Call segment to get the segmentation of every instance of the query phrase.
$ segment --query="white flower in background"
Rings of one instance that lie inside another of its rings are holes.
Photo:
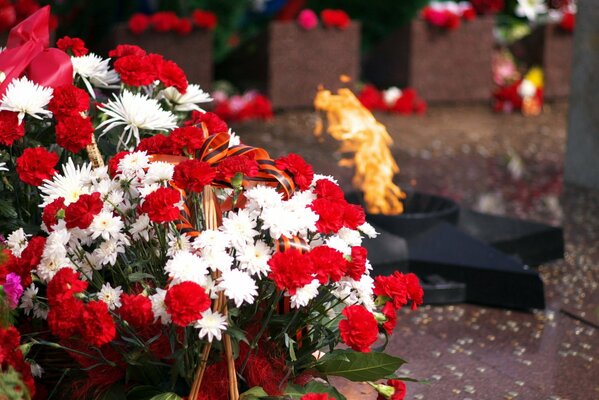
[[[114,100],[110,100],[99,108],[109,117],[98,126],[97,129],[103,129],[102,135],[106,133],[115,127],[124,126],[124,130],[119,139],[118,147],[124,146],[128,146],[133,136],[135,140],[135,145],[139,144],[140,138],[139,129],[162,131],[169,131],[177,127],[175,116],[171,113],[162,109],[158,101],[140,93],[134,94],[127,90],[123,90],[121,96],[114,95]]]
[[[26,114],[38,119],[45,117],[51,117],[52,113],[44,108],[52,100],[53,89],[41,86],[29,80],[25,77],[13,80],[8,86],[4,94],[0,103],[0,110],[14,111],[18,113],[19,125]]]
[[[179,252],[188,252],[192,249],[191,238],[185,233],[178,235],[168,232],[168,243],[169,249],[168,247],[167,255],[171,257],[175,255]]]
[[[25,289],[20,300],[22,304],[18,307],[24,310],[25,315],[29,316],[34,307],[35,302],[37,302],[37,298],[38,288],[32,282],[31,285]]]
[[[8,172],[9,170],[6,166],[6,162],[0,162],[0,171],[4,171]]]
[[[547,13],[548,9],[547,5],[545,0],[517,0],[518,2],[515,11],[516,15],[520,17],[524,17],[533,22],[537,21],[539,15]]]
[[[147,171],[142,181],[143,184],[165,184],[169,182],[172,178],[174,173],[174,165],[170,163],[164,162],[152,162],[149,166]]]
[[[90,53],[86,55],[78,57],[71,57],[71,61],[73,66],[74,77],[78,76],[81,77],[87,89],[92,97],[95,98],[95,94],[92,85],[102,88],[108,88],[112,87],[119,82],[119,76],[115,71],[110,69],[109,65],[110,59],[105,59],[93,53]]]
[[[137,220],[130,226],[129,233],[132,235],[133,239],[143,239],[146,241],[150,241],[149,237],[150,229],[149,230],[150,220],[148,214],[142,214],[137,216]]]
[[[366,222],[359,226],[358,225],[358,230],[368,237],[371,238],[376,238],[379,234],[372,225],[367,222]]]
[[[383,98],[386,105],[390,107],[394,106],[398,99],[402,97],[402,92],[398,87],[392,86],[383,92]]]
[[[8,235],[6,244],[11,251],[16,257],[20,257],[22,252],[26,248],[28,243],[27,236],[22,228],[20,228]]]
[[[221,280],[217,287],[219,290],[223,290],[226,296],[235,302],[236,306],[239,307],[244,303],[253,304],[254,298],[258,295],[256,283],[255,282],[250,275],[243,271],[234,269],[222,272]]]
[[[338,232],[338,236],[346,243],[350,246],[360,246],[362,242],[362,237],[359,231],[354,230],[344,227],[342,227]]]
[[[96,239],[101,236],[106,242],[111,239],[117,239],[124,225],[122,219],[118,216],[113,215],[113,213],[108,211],[102,211],[94,217],[90,226],[89,229],[92,233],[92,238]]]
[[[167,310],[165,302],[165,298],[167,291],[159,288],[156,288],[157,293],[153,295],[149,296],[152,304],[152,311],[154,315],[155,321],[160,318],[162,324],[165,325],[169,324],[171,321],[171,317]]]
[[[211,98],[209,93],[205,92],[196,84],[189,84],[185,94],[181,94],[175,87],[169,87],[165,89],[160,93],[160,97],[165,99],[170,103],[174,105],[174,110],[184,112],[194,111],[206,112],[196,104],[198,104],[211,102],[213,99]]]
[[[265,276],[270,272],[270,267],[268,264],[272,250],[267,244],[262,241],[258,241],[254,244],[250,243],[238,250],[236,257],[240,264],[239,268],[244,269],[252,275]]]
[[[229,128],[228,135],[229,133],[229,148],[240,145],[241,141],[239,136]]]
[[[178,251],[166,264],[164,268],[165,271],[172,280],[170,284],[175,285],[184,281],[189,281],[194,282],[201,286],[205,285],[206,283],[208,272],[208,266],[206,262],[198,256],[187,251]]]
[[[523,79],[518,87],[518,94],[523,98],[531,98],[536,95],[537,89],[533,82],[527,79]]]
[[[246,208],[250,211],[260,211],[261,209],[270,208],[274,207],[278,205],[282,202],[282,195],[273,188],[271,187],[259,185],[245,192],[245,196],[248,201]]]
[[[222,337],[222,332],[226,330],[227,324],[227,317],[223,315],[218,312],[214,312],[209,308],[201,314],[202,318],[195,323],[194,326],[195,328],[200,329],[199,336],[200,339],[207,337],[208,342],[212,342],[214,338],[220,341]]]
[[[44,371],[42,367],[37,363],[36,362],[31,360],[27,360],[27,361],[30,365],[30,368],[32,376],[36,378],[40,378],[42,375]]]
[[[298,308],[307,306],[310,301],[315,298],[318,294],[318,289],[320,285],[318,280],[314,279],[312,282],[302,287],[297,289],[295,294],[290,297],[291,305],[292,308]]]
[[[230,237],[232,245],[238,250],[243,248],[248,243],[253,242],[254,236],[258,235],[258,231],[255,229],[257,224],[255,219],[250,214],[247,210],[242,209],[235,213],[233,211],[227,215],[227,217],[223,218],[222,225],[219,229]]]
[[[101,288],[100,292],[98,294],[98,299],[106,303],[109,309],[110,310],[114,310],[117,308],[121,307],[121,303],[120,298],[123,293],[123,291],[120,286],[113,288],[109,283],[105,283]]]
[[[88,163],[77,167],[69,157],[68,162],[62,166],[63,174],[55,174],[51,180],[45,180],[43,185],[40,188],[42,195],[43,202],[41,207],[44,207],[60,197],[64,198],[66,206],[78,200],[81,194],[90,194],[92,189],[84,182],[90,182],[90,177],[92,174],[92,165]]]

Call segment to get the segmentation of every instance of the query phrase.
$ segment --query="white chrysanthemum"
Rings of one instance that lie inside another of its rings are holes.
[[[136,146],[140,140],[139,130],[142,129],[160,131],[169,131],[176,128],[176,119],[174,115],[161,107],[158,101],[140,93],[136,94],[126,90],[122,90],[121,97],[114,95],[114,100],[110,100],[99,108],[109,117],[98,126],[98,130],[103,128],[103,134],[116,127],[124,126],[124,130],[119,140],[118,146],[124,145],[128,146],[132,136],[135,138]]]
[[[272,208],[278,206],[282,201],[282,195],[278,192],[274,188],[260,185],[250,189],[244,193],[248,201],[247,205],[247,209],[250,211]]]
[[[22,228],[20,228],[8,235],[6,243],[8,247],[11,251],[16,257],[20,257],[22,252],[26,248],[28,243],[27,236]]]
[[[125,155],[119,162],[118,167],[118,171],[123,175],[130,178],[136,176],[141,178],[145,174],[144,170],[149,167],[150,163],[150,159],[145,151],[136,151]]]
[[[42,282],[46,283],[50,281],[56,274],[60,269],[65,268],[70,268],[74,270],[76,269],[72,264],[68,257],[64,257],[50,256],[48,257],[44,257],[39,264],[36,269],[36,274]]]
[[[229,136],[229,147],[232,147],[240,145],[241,141],[239,136],[229,128],[228,132]]]
[[[31,285],[25,289],[20,300],[22,304],[18,307],[24,310],[25,315],[29,316],[34,307],[35,302],[37,301],[37,297],[38,289],[32,282]]]
[[[91,96],[95,98],[95,94],[92,85],[102,88],[108,88],[119,82],[119,76],[115,71],[110,69],[109,64],[110,59],[103,59],[99,56],[92,53],[78,57],[71,57],[71,61],[73,66],[74,77],[80,76],[82,79]]]
[[[212,342],[214,338],[220,341],[222,337],[222,333],[227,327],[227,317],[223,315],[218,312],[214,312],[209,308],[201,314],[202,318],[195,323],[194,326],[197,329],[201,329],[198,335],[200,339],[207,337],[208,342]]]
[[[169,324],[171,321],[171,317],[167,310],[165,302],[165,298],[167,291],[159,288],[156,289],[157,293],[150,296],[150,298],[152,305],[152,311],[154,315],[155,321],[160,318],[162,324],[165,325]]]
[[[208,266],[212,271],[229,271],[233,263],[234,259],[226,250],[222,250],[218,248],[213,249],[208,247],[202,250],[201,253],[202,259]]]
[[[376,238],[379,234],[372,225],[365,221],[362,225],[358,226],[358,230],[368,237],[371,238]]]
[[[91,194],[91,189],[85,182],[90,182],[92,171],[92,164],[84,164],[77,167],[69,157],[68,162],[62,166],[63,174],[55,174],[51,180],[45,180],[43,185],[40,188],[42,195],[43,202],[41,207],[44,207],[60,197],[64,198],[65,205],[68,205],[78,200],[81,194]]]
[[[41,378],[42,374],[43,374],[44,370],[39,364],[32,360],[27,360],[28,364],[29,363],[32,376],[36,378]]]
[[[292,308],[297,308],[304,307],[313,299],[318,295],[318,289],[320,285],[318,280],[314,279],[312,282],[302,287],[297,289],[295,294],[290,297],[291,305]]]
[[[213,100],[210,96],[210,94],[202,90],[198,84],[189,84],[185,94],[181,94],[175,87],[168,87],[161,92],[160,97],[165,99],[174,106],[174,111],[187,112],[194,110],[204,112],[206,112],[196,104],[211,102]]]
[[[342,239],[338,236],[334,235],[327,239],[326,239],[325,243],[327,246],[332,248],[340,252],[345,256],[347,256],[351,255],[351,247]]]
[[[228,298],[234,301],[237,307],[239,307],[244,303],[253,304],[254,298],[258,295],[256,283],[250,275],[243,271],[234,269],[229,271],[225,271],[222,273],[221,280],[217,287],[218,289],[223,290]]]
[[[189,281],[194,282],[201,286],[205,285],[208,273],[208,265],[203,259],[198,256],[187,251],[178,251],[166,264],[164,270],[172,280],[170,284],[175,285],[184,281]]]
[[[174,172],[174,165],[170,163],[164,162],[152,162],[149,166],[147,171],[142,181],[143,184],[164,184],[168,183],[172,179]]]
[[[129,233],[132,235],[133,239],[144,239],[145,241],[149,241],[150,235],[149,237],[150,231],[150,217],[146,214],[141,214],[134,223],[130,226]]]
[[[101,288],[100,292],[98,294],[98,299],[106,303],[109,309],[110,310],[114,310],[117,308],[121,307],[121,303],[120,298],[123,293],[123,291],[120,286],[113,288],[109,283],[105,283]]]
[[[368,274],[364,274],[359,281],[354,281],[353,286],[355,290],[362,305],[370,311],[372,312],[375,308],[374,300],[373,296],[374,286],[374,281],[372,277]]]
[[[100,268],[104,265],[115,265],[118,255],[125,252],[123,245],[119,242],[115,240],[109,240],[101,243],[93,252],[93,257],[96,262],[94,265],[94,268]]]
[[[242,209],[235,213],[233,212],[229,213],[227,217],[223,218],[222,225],[220,229],[230,237],[232,245],[238,250],[244,247],[246,244],[254,241],[254,236],[258,235],[258,231],[256,229],[257,222],[247,210]]]
[[[112,238],[114,239],[118,238],[124,225],[122,220],[119,216],[115,216],[112,212],[102,211],[94,217],[89,229],[92,233],[92,238],[96,239],[101,236],[106,242]]]
[[[224,252],[230,246],[231,242],[229,235],[227,233],[217,230],[207,229],[202,231],[200,235],[196,237],[193,243],[193,248],[199,249],[203,251]]]
[[[10,170],[6,167],[6,162],[0,162],[0,171],[6,171],[6,172]]]
[[[350,229],[343,226],[338,232],[338,236],[346,243],[350,246],[360,246],[362,242],[362,237],[359,231]]]
[[[244,269],[252,275],[265,276],[270,272],[270,267],[268,264],[272,251],[268,245],[262,241],[259,241],[254,244],[249,244],[238,250],[236,257],[240,264],[239,268]]]
[[[189,235],[185,234],[176,235],[169,232],[168,235],[168,248],[167,255],[171,257],[181,251],[185,252],[189,252],[192,248],[191,239]]]
[[[53,89],[41,86],[29,80],[25,77],[13,80],[8,86],[4,94],[0,103],[0,110],[14,111],[18,113],[19,125],[26,114],[38,119],[45,117],[51,117],[52,113],[45,108],[52,98]]]
[[[324,179],[328,180],[338,185],[338,181],[332,176],[329,175],[315,174],[313,180],[311,184],[311,188],[315,186],[317,181]]]
[[[268,230],[272,238],[279,239],[281,236],[292,237],[295,232],[296,221],[292,221],[288,210],[287,210],[281,205],[273,207],[265,208],[259,218],[263,221],[262,228],[264,230]]]

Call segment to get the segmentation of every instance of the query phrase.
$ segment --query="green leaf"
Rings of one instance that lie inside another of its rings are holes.
[[[420,380],[413,378],[401,376],[397,376],[396,374],[391,374],[386,376],[385,375],[384,379],[389,379],[405,381],[419,383],[426,383],[426,381]]]
[[[96,397],[95,396],[95,400],[126,400],[125,390],[123,385],[118,384],[116,385],[110,386],[110,388]]]
[[[240,400],[254,400],[259,399],[263,397],[268,397],[268,393],[266,393],[262,387],[256,386],[257,387],[253,387],[240,395]]]
[[[162,393],[154,396],[149,399],[150,400],[182,400],[182,398],[176,394],[171,392],[167,392],[169,393]]]
[[[137,272],[130,274],[128,278],[130,282],[136,282],[140,281],[144,279],[154,279],[156,278],[152,275],[147,273],[138,272]]]
[[[284,394],[292,399],[300,399],[304,395],[310,393],[326,393],[330,397],[332,397],[337,400],[346,400],[346,398],[334,387],[322,382],[316,381],[312,381],[303,387],[298,385],[290,384],[287,387]]]
[[[335,350],[321,358],[316,366],[317,371],[325,375],[340,376],[355,382],[374,381],[381,379],[395,372],[405,361],[399,358],[383,353],[372,352],[368,353],[357,352],[352,350],[347,349],[345,350]]]

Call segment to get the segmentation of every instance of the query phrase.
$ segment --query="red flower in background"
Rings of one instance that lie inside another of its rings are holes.
[[[307,254],[303,254],[293,248],[284,252],[278,252],[273,255],[268,262],[271,269],[269,276],[275,283],[278,289],[283,290],[288,290],[291,295],[295,294],[296,290],[312,282],[313,279],[312,274],[314,270],[314,266],[310,256]]]
[[[320,16],[324,26],[329,27],[333,27],[341,29],[345,29],[349,26],[351,21],[348,15],[345,11],[338,9],[326,9],[321,12]]]
[[[78,57],[83,56],[89,53],[89,50],[85,47],[85,43],[82,39],[78,38],[72,38],[68,36],[64,36],[64,37],[56,41],[56,45],[58,48],[68,53],[73,56]]]
[[[109,51],[109,57],[113,58],[117,58],[126,56],[130,55],[141,56],[145,56],[147,52],[140,47],[135,45],[127,44],[120,44],[114,49]]]
[[[151,23],[151,18],[144,14],[140,13],[136,13],[129,19],[128,26],[129,30],[135,35],[139,35],[146,31],[149,27]]]
[[[24,183],[34,186],[40,186],[44,180],[49,179],[56,173],[55,167],[58,162],[59,158],[57,154],[49,151],[41,147],[29,148],[25,149],[20,157],[16,161],[16,170],[19,177]]]
[[[54,89],[53,96],[48,105],[48,109],[52,112],[54,117],[58,119],[68,116],[81,116],[81,113],[88,111],[90,104],[90,98],[86,91],[73,85],[63,85]]]
[[[488,14],[494,14],[500,12],[504,9],[504,0],[469,0],[476,12],[483,15]]]
[[[76,228],[85,229],[89,227],[95,216],[102,211],[103,205],[99,192],[95,192],[91,194],[82,194],[76,202],[66,207],[65,216],[66,227],[69,229]]]
[[[152,27],[154,31],[163,33],[169,31],[174,30],[177,25],[179,20],[178,16],[174,12],[170,11],[160,11],[162,12],[157,12],[150,17]]]
[[[213,12],[197,9],[192,12],[192,18],[195,25],[203,29],[212,30],[217,26],[218,22],[218,18]]]
[[[210,298],[201,286],[193,282],[185,281],[168,289],[167,293],[164,300],[167,310],[171,316],[173,322],[177,325],[184,327],[197,320],[202,318],[201,313],[209,308],[211,304]]]
[[[106,303],[102,301],[92,301],[85,305],[81,318],[81,332],[83,339],[93,346],[101,346],[108,343],[114,339],[116,335],[116,327],[114,322],[108,311],[108,308]]]
[[[19,124],[18,119],[18,115],[16,112],[6,111],[0,111],[0,144],[7,146],[11,146],[14,142],[24,136],[24,123]]]
[[[314,177],[314,172],[312,166],[305,161],[302,157],[294,153],[291,153],[286,156],[276,159],[275,163],[276,167],[287,172],[292,176],[295,183],[301,190],[307,190],[310,186]]]
[[[342,341],[356,351],[363,352],[371,352],[370,346],[378,339],[378,325],[374,315],[361,305],[351,305],[343,308],[342,315],[347,317],[339,322],[339,329]]]
[[[381,92],[376,89],[373,85],[365,85],[358,95],[358,98],[362,104],[369,110],[386,110],[387,108]]]
[[[58,223],[58,219],[57,215],[59,211],[66,210],[63,197],[59,197],[44,207],[42,215],[42,220],[49,232],[52,232],[52,226]]]
[[[143,203],[139,208],[139,212],[147,214],[152,222],[159,223],[174,221],[179,217],[180,213],[178,206],[178,204],[181,200],[181,195],[177,190],[170,188],[162,187],[147,195]]]
[[[214,179],[216,175],[216,171],[209,163],[194,159],[190,159],[182,162],[177,165],[174,170],[173,179],[177,186],[186,191],[199,193],[203,190],[205,186],[210,184]]]
[[[182,36],[186,36],[190,34],[192,32],[193,26],[192,22],[190,19],[186,18],[180,18],[174,28],[175,32]]]
[[[5,32],[9,30],[16,24],[17,20],[17,15],[15,7],[11,4],[8,4],[4,3],[0,8],[0,32]]]
[[[92,138],[94,129],[90,118],[79,115],[73,115],[75,116],[64,117],[58,120],[55,130],[57,144],[69,151],[73,153],[77,153],[92,143]]]
[[[560,20],[559,27],[564,31],[572,33],[574,30],[576,22],[576,15],[570,12],[566,12],[563,16],[561,22]]]

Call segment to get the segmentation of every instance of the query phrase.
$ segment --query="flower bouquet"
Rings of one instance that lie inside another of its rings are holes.
[[[172,62],[128,44],[112,50],[113,64],[92,54],[76,55],[86,47],[78,39],[66,39],[52,52],[71,78],[68,83],[42,79],[34,73],[36,52],[27,68],[13,68],[0,108],[13,119],[13,129],[24,129],[24,137],[54,133],[58,145],[27,148],[27,162],[16,162],[17,175],[30,186],[33,200],[39,202],[40,230],[17,228],[2,245],[0,263],[2,325],[0,329],[0,388],[12,399],[44,398],[91,399],[257,399],[261,398],[344,399],[327,379],[333,375],[370,384],[384,399],[403,399],[406,385],[394,373],[405,361],[384,352],[385,339],[394,329],[397,311],[408,304],[415,308],[422,303],[422,290],[414,274],[373,277],[361,237],[377,235],[359,206],[349,204],[333,178],[313,173],[312,167],[294,153],[273,160],[265,150],[245,145],[215,114],[202,112],[197,105],[210,99]],[[43,29],[44,15],[38,14],[19,31]],[[59,124],[76,123],[90,128],[71,127],[70,134],[59,140]],[[12,53],[29,49],[27,42],[0,56],[0,64],[9,62]],[[78,156],[85,147],[91,163]],[[104,160],[105,154],[124,149]],[[112,97],[103,96],[112,87]]]

